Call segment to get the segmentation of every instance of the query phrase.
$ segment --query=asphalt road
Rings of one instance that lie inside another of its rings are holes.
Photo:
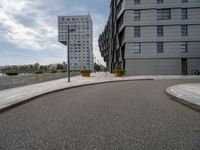
[[[7,111],[0,114],[0,150],[176,150],[200,150],[200,114],[193,110],[168,98],[164,91],[169,86],[181,83],[194,82],[200,82],[200,80],[162,80],[160,81],[140,81],[112,83],[77,88],[50,94],[36,99],[30,102]]]

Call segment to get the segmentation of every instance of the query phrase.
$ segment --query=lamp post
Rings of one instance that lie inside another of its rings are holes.
[[[70,29],[70,25],[68,25],[68,31],[67,29],[68,32],[68,36],[67,34],[68,38],[67,47],[68,61],[67,59],[68,63],[68,70],[67,68],[68,72],[68,82],[70,82],[70,52],[69,47],[70,49],[70,43],[69,45],[70,41],[70,32],[74,32],[76,30],[74,29]]]
[[[95,69],[96,63],[96,57],[94,55],[94,65],[95,63],[94,67],[95,75],[96,73],[96,67]]]

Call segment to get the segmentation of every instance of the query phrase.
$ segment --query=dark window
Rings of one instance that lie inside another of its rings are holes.
[[[188,3],[188,0],[181,0],[182,3]]]
[[[157,26],[157,36],[160,37],[164,36],[164,30],[163,32],[164,28],[163,26]]]
[[[134,43],[134,48],[133,49],[134,53],[140,53],[141,51],[141,44],[139,43]]]
[[[158,5],[159,4],[163,3],[163,0],[157,0]]]
[[[186,42],[181,42],[181,52],[187,52],[188,50],[188,43]]]
[[[182,8],[181,11],[181,16],[182,20],[188,19],[188,13],[187,8]]]
[[[140,0],[134,0],[134,4],[140,4]]]
[[[182,58],[181,60],[182,68],[182,75],[187,75],[188,73],[188,62],[186,58]]]
[[[140,37],[140,27],[139,26],[135,26],[134,29],[134,37]]]
[[[188,34],[188,26],[186,25],[182,25],[181,28],[181,35],[183,36],[187,36]]]
[[[158,9],[157,12],[157,20],[167,20],[171,19],[171,10],[169,9]]]
[[[134,21],[140,21],[140,10],[134,10]]]
[[[157,45],[157,53],[163,53],[163,42],[158,42]]]

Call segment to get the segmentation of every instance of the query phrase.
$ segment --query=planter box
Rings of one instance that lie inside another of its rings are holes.
[[[115,76],[118,77],[122,77],[123,75],[123,74],[116,72],[115,71]]]
[[[82,77],[90,77],[90,74],[92,73],[81,73],[82,75]]]

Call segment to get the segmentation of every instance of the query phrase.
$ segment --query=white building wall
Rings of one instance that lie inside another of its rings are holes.
[[[66,41],[68,40],[67,35],[68,32],[67,27],[69,24],[70,28],[71,29],[75,29],[75,32],[70,32],[70,62],[71,70],[80,70],[84,68],[90,69],[93,70],[93,29],[91,16],[59,16],[58,19],[58,28],[59,42],[63,43],[63,44],[67,45],[67,43]]]

